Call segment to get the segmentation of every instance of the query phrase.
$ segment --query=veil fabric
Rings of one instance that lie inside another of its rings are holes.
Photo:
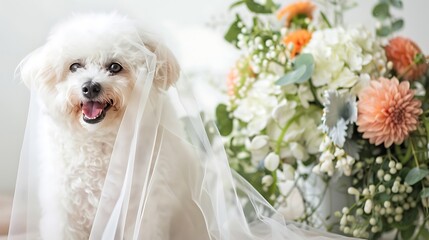
[[[261,239],[267,240],[292,239],[344,239],[345,237],[324,232],[295,223],[286,221],[253,187],[229,167],[227,157],[219,134],[208,137],[195,100],[192,96],[190,88],[180,79],[176,85],[168,88],[169,74],[159,69],[171,56],[168,50],[160,45],[150,49],[143,42],[134,44],[146,57],[145,65],[138,69],[134,88],[119,128],[90,234],[90,239],[140,239],[151,240],[184,239],[212,240]],[[39,173],[42,148],[51,147],[42,145],[39,140],[44,134],[42,124],[48,120],[36,92],[32,91],[25,136],[22,149],[8,239],[40,239],[39,223],[42,213],[40,202],[44,199],[38,195]]]

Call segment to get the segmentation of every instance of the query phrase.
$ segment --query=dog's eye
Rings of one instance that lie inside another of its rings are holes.
[[[113,74],[120,72],[123,69],[121,65],[117,63],[113,63],[108,67],[108,71]]]
[[[84,67],[79,63],[74,63],[72,64],[71,64],[69,68],[71,72],[73,72],[77,71],[77,69]]]

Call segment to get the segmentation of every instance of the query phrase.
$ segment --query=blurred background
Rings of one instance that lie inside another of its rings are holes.
[[[120,1],[104,0],[41,0],[37,1],[27,0],[16,0],[14,1],[3,1],[0,10],[0,83],[0,195],[12,195],[18,166],[21,145],[25,129],[26,117],[28,108],[29,92],[19,80],[14,78],[14,71],[19,62],[30,52],[43,44],[52,26],[57,22],[75,12],[106,12],[115,11],[129,16],[155,29],[164,36],[164,40],[178,57],[184,71],[191,79],[195,79],[195,85],[197,98],[201,99],[203,109],[208,112],[213,112],[215,104],[221,98],[221,94],[209,90],[213,86],[223,86],[229,69],[234,63],[238,53],[233,47],[223,41],[223,34],[234,15],[227,8],[234,1],[228,0],[124,0]],[[413,39],[422,49],[425,53],[429,53],[428,15],[429,1],[425,0],[416,0],[412,1],[404,1],[404,10],[396,14],[405,18],[405,28],[399,34]],[[371,17],[371,9],[376,0],[355,0],[360,5],[346,13],[345,22],[350,25],[362,24],[373,25],[375,20]],[[281,4],[289,4],[293,0],[276,0]],[[191,76],[200,76],[195,78]]]

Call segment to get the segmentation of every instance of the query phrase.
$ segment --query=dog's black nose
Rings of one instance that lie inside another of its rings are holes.
[[[98,96],[100,93],[102,89],[101,85],[100,84],[96,82],[88,81],[89,82],[85,82],[82,86],[82,90],[83,96],[89,99],[92,99]]]

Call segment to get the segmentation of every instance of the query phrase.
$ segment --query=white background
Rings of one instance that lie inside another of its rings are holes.
[[[0,142],[0,193],[12,194],[13,190],[19,158],[20,149],[25,128],[29,91],[14,76],[14,70],[24,56],[42,44],[52,26],[58,21],[74,12],[94,12],[115,10],[153,26],[159,26],[159,32],[167,32],[169,37],[165,39],[175,51],[185,70],[192,70],[217,72],[221,76],[225,76],[237,53],[230,47],[222,41],[222,30],[215,31],[206,26],[210,23],[216,22],[221,24],[231,16],[227,12],[227,7],[232,1],[224,0],[126,0],[121,1],[101,0],[86,1],[82,0],[40,0],[36,1],[28,0],[18,0],[12,1],[2,0],[0,7]],[[428,55],[429,51],[429,19],[427,11],[429,7],[429,0],[405,0],[405,10],[397,14],[404,17],[406,26],[400,34],[412,38]],[[376,0],[357,0],[360,6],[346,13],[346,23],[353,24],[361,23],[367,25],[373,25],[373,20],[369,13]],[[278,1],[281,5],[294,2],[290,0]],[[220,78],[218,84],[224,84],[224,79]]]

